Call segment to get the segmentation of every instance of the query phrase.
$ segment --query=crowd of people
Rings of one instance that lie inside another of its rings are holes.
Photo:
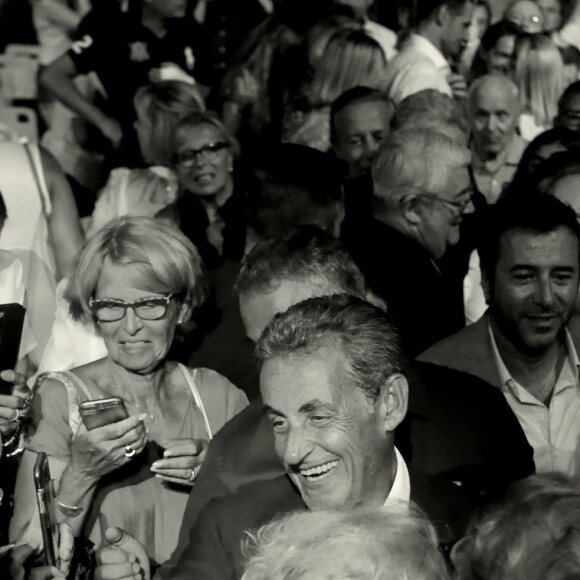
[[[367,0],[29,0],[29,15],[39,57],[38,98],[26,104],[39,116],[39,141],[25,139],[0,115],[0,503],[0,577],[10,579],[279,580],[356,578],[438,580],[556,580],[580,577],[580,4],[575,0],[420,0],[390,4]],[[47,564],[33,471],[40,454],[47,454],[53,486],[57,563]],[[0,0],[0,31],[19,28],[13,0]],[[112,400],[121,414],[94,424],[86,412]],[[3,321],[13,302],[26,307],[21,332]],[[17,361],[1,360],[17,340]]]

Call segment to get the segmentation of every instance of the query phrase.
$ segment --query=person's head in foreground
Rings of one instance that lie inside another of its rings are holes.
[[[95,324],[106,345],[112,362],[134,373],[146,374],[155,370],[163,363],[179,326],[187,326],[193,309],[202,303],[206,294],[206,283],[202,263],[196,250],[189,240],[173,227],[154,219],[141,217],[123,217],[112,222],[87,241],[79,255],[67,288],[66,296],[69,301],[71,314],[75,320]]]
[[[274,315],[285,310],[290,306],[307,298],[346,293],[365,298],[365,283],[361,273],[340,241],[328,233],[315,226],[304,226],[284,237],[267,240],[259,243],[244,258],[236,283],[236,291],[239,297],[240,312],[248,338],[255,342]]]
[[[501,153],[509,148],[516,134],[516,129],[520,108],[518,98],[518,91],[516,86],[510,79],[503,75],[496,74],[481,77],[473,83],[470,89],[468,101],[468,108],[472,134],[472,142],[475,151],[485,160],[495,158]]]
[[[364,508],[343,512],[339,511],[299,512],[265,525],[248,539],[246,550],[251,555],[242,580],[336,580],[340,579],[389,580],[445,580],[449,578],[445,562],[439,550],[435,531],[430,523],[416,508],[396,506],[392,508]]]
[[[525,356],[541,356],[553,348],[557,348],[557,342],[573,311],[578,289],[580,228],[573,210],[553,196],[535,192],[507,195],[491,208],[479,249],[484,293],[489,306],[490,322],[498,346],[513,349]]]
[[[473,212],[471,180],[467,169],[472,155],[467,148],[445,135],[429,129],[402,129],[392,133],[384,142],[373,164],[372,172],[375,198],[375,217],[418,243],[435,259],[441,258],[448,247],[458,243],[463,214]]]
[[[306,505],[312,510],[350,508],[362,505],[381,506],[386,502],[397,471],[397,458],[394,446],[394,431],[405,417],[408,399],[408,384],[403,374],[403,360],[399,337],[385,312],[359,298],[345,294],[308,299],[275,316],[265,329],[258,342],[256,352],[261,362],[260,387],[266,415],[273,428],[276,452]]]
[[[358,86],[340,95],[333,103],[331,109],[331,140],[333,149],[339,159],[346,161],[349,166],[349,176],[353,178],[369,174],[371,165],[383,140],[389,132],[389,125],[394,109],[393,103],[379,90],[366,87]]]
[[[472,523],[466,537],[459,546],[453,559],[456,567],[458,580],[572,580],[580,577],[580,492],[563,474],[556,473],[531,476],[512,485],[502,502],[490,509]]]

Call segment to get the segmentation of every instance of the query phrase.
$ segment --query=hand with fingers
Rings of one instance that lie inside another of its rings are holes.
[[[11,370],[5,370],[0,373],[0,378],[4,381],[13,385],[12,395],[0,395],[0,433],[3,437],[4,441],[8,440],[16,431],[23,420],[27,419],[30,407],[31,399],[31,390],[26,386],[25,377],[21,374]]]
[[[112,527],[105,530],[105,538],[109,545],[100,548],[96,553],[96,567],[93,580],[150,580],[151,576],[149,559],[145,549],[139,541],[120,528]]]
[[[201,439],[181,439],[179,440],[174,440],[168,444],[162,458],[152,464],[151,471],[154,472],[156,477],[168,482],[181,485],[192,486],[195,480],[198,470],[204,459],[207,453],[208,441]]]
[[[135,415],[118,422],[96,428],[89,431],[82,423],[72,443],[70,465],[71,469],[91,480],[97,481],[105,475],[128,463],[135,456],[141,453],[147,444],[147,435],[144,423],[147,414]]]
[[[9,555],[9,572],[8,576],[14,580],[36,580],[65,579],[69,571],[74,549],[74,535],[72,529],[65,523],[59,524],[59,534],[58,567],[48,566],[37,566],[35,563],[39,554],[40,547],[36,548],[28,544],[23,544],[12,549]]]

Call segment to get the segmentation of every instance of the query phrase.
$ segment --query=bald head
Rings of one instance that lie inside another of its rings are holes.
[[[500,74],[483,76],[474,82],[469,92],[469,117],[472,131],[474,146],[478,154],[485,159],[493,158],[510,146],[514,137],[519,113],[519,107],[518,90],[515,84],[508,78]]]

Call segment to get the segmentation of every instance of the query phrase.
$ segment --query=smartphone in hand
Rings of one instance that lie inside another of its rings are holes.
[[[105,399],[99,399],[82,402],[79,406],[79,412],[88,431],[102,426],[118,422],[129,417],[123,401],[120,397],[112,397]]]
[[[40,452],[37,457],[34,468],[34,479],[44,547],[44,556],[46,565],[56,567],[58,564],[57,558],[58,552],[58,529],[55,514],[55,496],[47,456],[44,452]]]
[[[21,340],[25,314],[25,309],[21,304],[15,303],[0,304],[0,372],[4,370],[14,370],[18,361]],[[4,381],[0,377],[0,395],[11,395],[13,390],[13,384]]]

